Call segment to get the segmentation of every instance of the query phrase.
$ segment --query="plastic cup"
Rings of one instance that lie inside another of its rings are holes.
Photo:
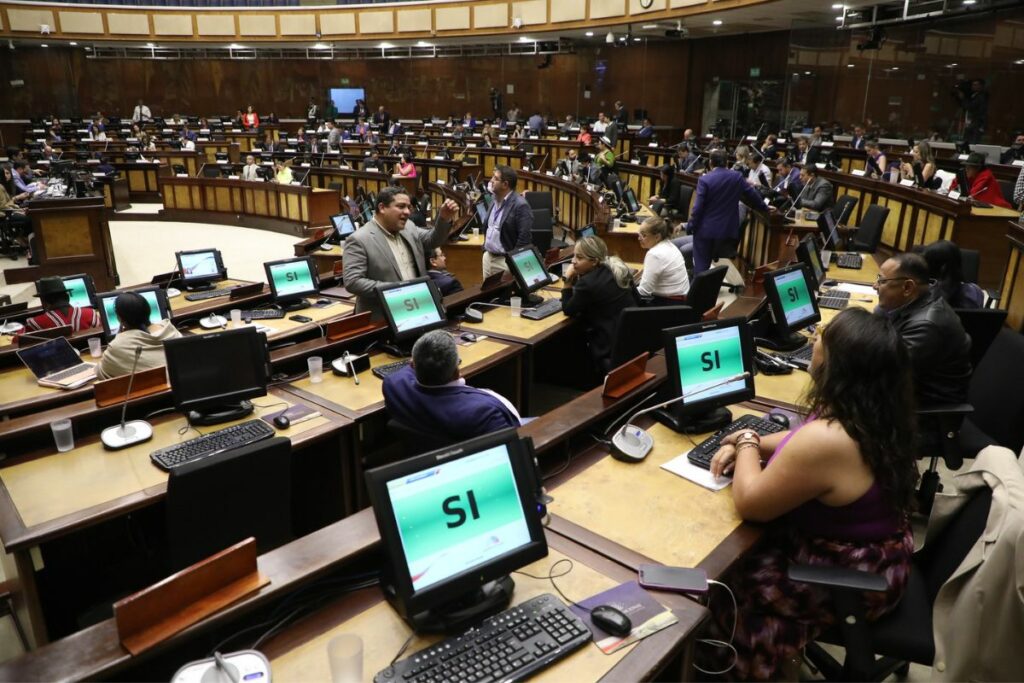
[[[239,309],[230,309],[230,316],[231,322],[233,326],[240,326],[242,323],[242,311]]]
[[[360,636],[352,634],[341,634],[331,639],[327,646],[332,683],[362,683],[364,642]]]
[[[521,311],[522,301],[521,297],[510,297],[511,317],[517,318],[521,316]]]
[[[316,356],[310,356],[307,360],[310,381],[313,383],[320,383],[323,379],[323,361],[322,357]]]
[[[102,340],[96,336],[88,340],[89,351],[92,358],[100,358],[102,355]]]
[[[71,420],[67,419],[62,419],[51,422],[50,425],[54,438],[58,452],[66,452],[74,449],[74,440]]]
[[[621,226],[621,221],[618,217],[613,220],[613,229],[619,229]]]
[[[473,229],[472,227],[472,233],[473,237],[479,237],[480,233],[480,229],[478,227],[474,227]]]

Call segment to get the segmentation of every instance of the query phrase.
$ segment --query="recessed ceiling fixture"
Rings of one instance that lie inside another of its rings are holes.
[[[73,41],[72,41],[68,44],[71,46],[77,46],[78,44],[77,42]]]
[[[711,23],[715,26],[719,26],[723,24],[722,20],[715,20]]]
[[[594,36],[594,32],[592,31],[588,31],[584,33],[586,37],[592,37]]]

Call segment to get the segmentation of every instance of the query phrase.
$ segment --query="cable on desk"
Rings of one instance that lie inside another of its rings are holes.
[[[694,664],[694,668],[698,671],[707,675],[723,675],[731,671],[736,665],[738,658],[738,653],[732,643],[734,639],[738,621],[738,606],[735,596],[727,584],[715,580],[709,579],[707,584],[720,586],[726,590],[732,601],[734,609],[734,619],[728,643],[717,639],[697,639],[697,644],[709,645],[716,648],[727,648],[732,652],[733,656],[732,661],[728,667],[719,671],[712,671],[706,670]],[[707,605],[710,610],[710,597]]]
[[[177,409],[173,406],[170,406],[153,411],[145,415],[143,419],[148,421],[154,417],[167,413],[173,412]]]

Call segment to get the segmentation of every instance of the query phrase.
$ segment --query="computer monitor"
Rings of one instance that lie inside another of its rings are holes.
[[[299,310],[309,306],[306,297],[318,294],[318,272],[311,257],[300,257],[269,262],[264,263],[266,275],[275,303],[287,310]]]
[[[105,292],[96,295],[97,309],[99,311],[105,337],[109,339],[116,335],[121,330],[121,325],[115,309],[115,302],[118,296],[129,291],[139,294],[148,302],[150,309],[150,324],[169,318],[169,307],[165,289],[158,287],[148,287],[139,289]]]
[[[824,210],[818,214],[816,221],[823,241],[823,249],[828,249],[836,247],[838,243],[838,222],[833,215],[831,210]]]
[[[94,282],[90,274],[77,274],[60,277],[69,293],[69,304],[73,307],[79,308],[95,306],[96,298],[96,294]]]
[[[764,279],[764,287],[766,298],[766,307],[760,312],[755,333],[757,344],[775,350],[790,351],[798,349],[807,343],[807,338],[796,333],[800,330],[821,320],[820,312],[814,296],[809,274],[802,262],[767,273]]]
[[[814,235],[808,235],[799,243],[796,249],[796,255],[799,262],[805,265],[810,276],[812,289],[817,289],[825,279],[826,273],[825,267],[823,264],[821,255],[818,249],[817,241]]]
[[[328,241],[340,244],[351,234],[355,232],[356,228],[351,215],[346,213],[340,213],[330,217],[331,224],[334,228],[334,233]]]
[[[187,415],[189,422],[196,425],[208,425],[241,418],[254,411],[249,399],[266,395],[270,368],[269,354],[266,336],[254,327],[243,327],[238,329],[189,336],[166,340],[164,346],[168,376],[176,408]]]
[[[961,195],[963,198],[969,197],[971,184],[967,176],[966,171],[962,166],[961,168],[957,169],[955,173],[957,182],[957,189]]]
[[[486,207],[490,209],[494,202],[494,196],[490,191],[485,191],[481,193],[481,198]]]
[[[681,401],[655,413],[656,418],[677,431],[685,433],[703,433],[716,430],[732,421],[731,413],[724,406],[753,398],[755,394],[752,363],[754,352],[753,336],[745,319],[741,317],[700,323],[667,329],[663,333],[665,353],[674,397],[683,397]],[[747,372],[747,377],[737,377]]]
[[[548,555],[539,509],[539,484],[529,442],[520,438],[512,428],[365,472],[367,486],[385,554],[381,582],[384,593],[395,609],[418,632],[449,630],[459,632],[507,606],[515,584],[507,574]]]
[[[991,165],[1000,163],[1002,151],[1001,147],[997,145],[973,144],[971,147],[971,151],[985,155],[987,164]]]
[[[589,224],[577,230],[577,237],[579,238],[591,236],[596,236],[596,229],[593,224]]]
[[[227,273],[223,263],[221,254],[218,249],[203,249],[176,252],[176,261],[180,275],[179,282],[189,291],[212,289],[214,283],[227,278]]]
[[[478,201],[475,206],[476,217],[482,231],[487,231],[489,208],[485,201]]]
[[[440,292],[430,277],[422,277],[411,280],[378,285],[377,290],[390,331],[390,337],[398,347],[399,354],[407,355],[407,347],[423,334],[431,330],[443,327],[447,324],[446,312],[442,304]]]
[[[640,211],[641,207],[632,188],[626,187],[622,194],[622,199],[626,205],[629,213],[635,214]]]
[[[506,261],[513,276],[519,291],[529,303],[539,303],[540,297],[532,293],[550,284],[552,279],[547,271],[541,254],[535,245],[528,245],[514,250],[506,254]]]

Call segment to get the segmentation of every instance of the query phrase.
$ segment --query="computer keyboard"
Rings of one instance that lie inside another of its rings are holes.
[[[840,268],[855,269],[860,269],[863,265],[863,259],[861,255],[856,253],[844,253],[836,255],[836,263]]]
[[[791,363],[805,370],[809,368],[813,352],[813,345],[809,343],[793,352],[777,354],[781,357]]]
[[[845,309],[849,303],[849,299],[847,298],[828,296],[821,296],[818,300],[818,304],[820,308],[839,310]]]
[[[373,367],[371,371],[376,376],[382,380],[392,374],[397,372],[411,363],[411,360],[401,360],[399,361]]]
[[[722,438],[736,431],[743,430],[754,430],[761,436],[782,431],[782,425],[751,415],[744,415],[716,432],[692,449],[688,455],[688,460],[692,464],[705,469],[710,469],[711,460],[720,447]]]
[[[851,292],[835,288],[828,289],[822,289],[820,292],[820,296],[825,297],[841,299],[849,299],[851,295]]]
[[[59,382],[74,376],[85,373],[87,371],[92,371],[94,374],[96,365],[87,363],[81,363],[54,374],[48,375],[44,379],[51,382]]]
[[[247,445],[274,436],[274,428],[262,420],[254,419],[206,434],[175,445],[155,450],[149,455],[156,466],[166,471],[197,460],[229,450]]]
[[[542,303],[529,309],[523,309],[521,313],[522,317],[533,320],[541,320],[562,311],[562,303],[560,299],[547,299]]]
[[[249,320],[284,319],[286,313],[281,309],[269,308],[267,309],[255,309],[248,311],[243,314],[243,317]]]
[[[215,289],[188,293],[183,297],[188,301],[199,301],[206,300],[229,295],[234,288]]]
[[[398,662],[374,676],[374,683],[458,681],[491,681],[522,680],[562,659],[592,640],[590,629],[553,594],[542,594],[485,620],[479,627],[470,629],[460,636],[451,637]]]

